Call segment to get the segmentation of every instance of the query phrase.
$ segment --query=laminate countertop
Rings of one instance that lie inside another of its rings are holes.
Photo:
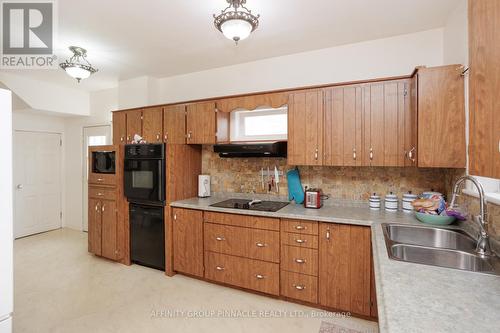
[[[372,242],[380,333],[420,332],[425,333],[451,332],[456,333],[485,332],[500,333],[500,277],[491,275],[390,260],[388,256],[381,223],[420,224],[412,214],[400,212],[392,213],[382,211],[373,211],[365,206],[336,205],[326,206],[318,210],[305,208],[300,205],[290,204],[277,212],[263,212],[212,207],[209,205],[234,197],[229,195],[206,198],[194,198],[171,203],[171,207],[247,215],[308,220],[324,222],[370,226],[372,230]]]

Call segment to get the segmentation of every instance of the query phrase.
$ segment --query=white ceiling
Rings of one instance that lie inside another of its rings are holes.
[[[261,14],[260,26],[250,37],[236,46],[214,28],[212,14],[217,13],[227,5],[226,0],[149,0],[145,1],[129,0],[58,0],[59,15],[57,53],[61,61],[69,57],[70,53],[66,48],[71,44],[87,48],[89,61],[98,68],[99,72],[79,85],[61,70],[17,71],[22,75],[88,90],[98,90],[114,86],[120,80],[145,75],[157,77],[171,76],[277,56],[431,29],[444,26],[447,17],[458,4],[457,0],[247,0],[247,6],[256,14]]]

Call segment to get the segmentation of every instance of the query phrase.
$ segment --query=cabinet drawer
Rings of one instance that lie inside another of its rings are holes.
[[[279,263],[280,258],[279,251],[279,232],[274,231],[251,229],[217,224],[205,223],[204,230],[205,250],[220,253]]]
[[[112,200],[116,200],[116,190],[111,188],[103,187],[89,187],[88,191],[89,193],[88,194],[90,198],[99,199]]]
[[[312,303],[317,303],[318,299],[318,278],[316,277],[302,274],[284,271],[281,271],[281,295],[290,298]]]
[[[312,221],[295,220],[289,219],[281,219],[281,230],[287,232],[314,235],[318,235],[318,222]]]
[[[250,228],[278,231],[280,230],[280,224],[279,219],[263,217],[232,214],[219,213],[215,212],[204,212],[204,221],[211,223],[236,226]]]
[[[101,174],[89,172],[88,184],[105,185],[116,185],[116,175],[114,174]]]
[[[205,278],[215,281],[274,295],[279,295],[279,264],[271,263],[233,256],[215,253],[206,251],[205,254]]]
[[[281,235],[281,241],[282,245],[286,245],[302,247],[307,248],[318,249],[318,236],[312,235],[300,234],[283,232]]]
[[[319,275],[318,274],[318,250],[314,249],[303,248],[283,245],[282,247],[281,260],[281,266],[283,270],[315,276]]]

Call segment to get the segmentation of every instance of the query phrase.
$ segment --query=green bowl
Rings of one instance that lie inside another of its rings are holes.
[[[457,217],[449,216],[434,215],[417,212],[415,212],[416,218],[423,223],[435,225],[449,225],[455,221]]]

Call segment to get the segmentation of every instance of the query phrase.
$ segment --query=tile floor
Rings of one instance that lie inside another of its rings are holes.
[[[87,234],[67,229],[62,229],[17,240],[14,245],[15,287],[14,332],[197,332],[250,332],[255,333],[278,332],[318,332],[323,321],[365,333],[378,333],[377,324],[354,318],[340,317],[318,318],[321,314],[333,314],[298,305],[215,285],[178,275],[172,278],[166,277],[162,272],[135,265],[129,267],[98,258],[87,253]]]

